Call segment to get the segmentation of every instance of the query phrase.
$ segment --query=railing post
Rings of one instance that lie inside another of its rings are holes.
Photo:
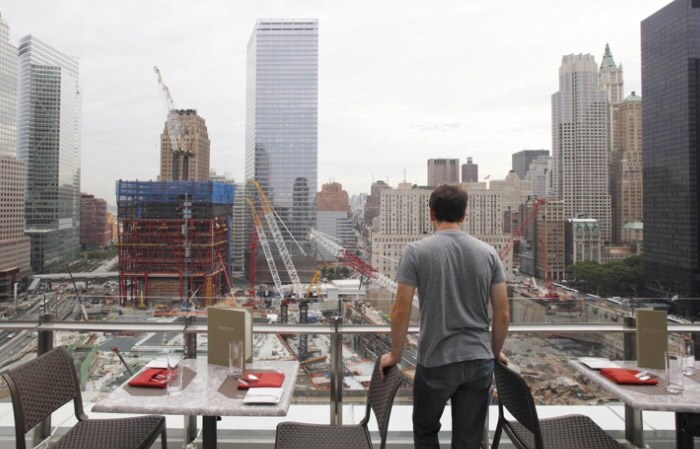
[[[342,324],[342,316],[336,316],[331,318],[331,324],[335,331],[331,334],[330,355],[331,369],[330,396],[331,408],[330,425],[342,425],[342,394],[343,376],[344,372],[342,360],[342,336],[339,331],[339,325]]]
[[[636,447],[644,448],[643,428],[642,411],[625,404],[625,438]],[[636,332],[625,332],[623,335],[623,360],[637,360],[637,349]],[[632,316],[624,317],[624,323],[626,328],[636,329],[636,318]]]
[[[636,332],[624,332],[623,335],[623,360],[636,360],[637,349],[636,344]],[[632,316],[626,316],[624,320],[625,327],[632,329],[636,329],[636,318]]]
[[[53,347],[53,331],[45,330],[39,330],[37,338],[37,356],[40,356],[50,351]],[[36,446],[50,436],[51,432],[51,415],[50,415],[45,419],[35,428],[33,436],[33,445]],[[42,314],[39,318],[39,323],[46,323],[52,321],[52,316],[49,314]]]
[[[197,334],[194,332],[188,332],[187,330],[189,326],[195,323],[196,316],[187,316],[186,319],[183,338],[184,342],[184,358],[192,359],[197,358]],[[198,431],[197,426],[197,417],[195,416],[186,415],[184,418],[184,444],[192,443],[196,439]]]

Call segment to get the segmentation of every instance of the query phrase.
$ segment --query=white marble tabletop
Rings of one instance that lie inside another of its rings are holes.
[[[186,385],[183,390],[176,394],[170,394],[164,389],[129,387],[127,381],[101,401],[93,406],[92,411],[97,412],[178,415],[219,416],[286,416],[291,401],[298,374],[299,365],[298,361],[257,361],[246,366],[246,371],[276,371],[284,373],[283,394],[279,403],[271,405],[250,405],[241,403],[246,391],[236,389],[236,381],[228,377],[228,368],[208,364],[206,358],[181,360]]]
[[[620,385],[601,375],[599,371],[591,369],[577,360],[570,360],[569,365],[628,405],[639,410],[646,410],[691,413],[700,413],[700,383],[688,377],[684,377],[684,391],[679,394],[651,394],[645,393],[646,386],[635,386],[631,389],[629,385]],[[613,361],[621,368],[637,369],[648,371],[661,379],[665,378],[664,370],[641,369],[637,367],[636,361]],[[700,369],[696,361],[695,370]]]

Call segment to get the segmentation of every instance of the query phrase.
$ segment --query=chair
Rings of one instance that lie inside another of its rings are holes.
[[[71,355],[62,347],[58,347],[20,366],[2,374],[8,386],[12,396],[15,423],[16,449],[25,449],[25,434],[63,405],[73,400],[75,413],[78,421],[71,429],[56,442],[51,445],[51,449],[78,449],[82,448],[121,449],[148,449],[160,435],[163,449],[167,449],[166,438],[165,416],[152,415],[130,418],[92,420],[88,418],[84,412],[77,372]]]
[[[626,447],[611,437],[592,420],[584,415],[568,415],[560,417],[539,420],[533,398],[529,387],[521,376],[498,361],[495,363],[495,375],[499,404],[499,415],[491,449],[497,449],[502,431],[505,430],[513,444],[520,449],[625,449]],[[517,420],[513,421],[506,420],[504,413],[504,407]]]
[[[403,379],[398,367],[393,366],[385,370],[385,379],[382,381],[379,371],[379,359],[375,365],[369,389],[365,416],[358,425],[331,425],[285,422],[278,424],[276,434],[275,449],[372,449],[373,447],[367,425],[370,417],[370,407],[374,412],[378,424],[381,441],[381,449],[385,448],[390,415],[395,395]]]

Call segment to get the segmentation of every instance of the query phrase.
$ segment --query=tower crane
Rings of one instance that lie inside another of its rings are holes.
[[[289,251],[284,240],[275,218],[275,213],[273,208],[269,202],[260,184],[252,178],[249,182],[253,184],[257,190],[259,199],[262,207],[262,211],[284,264],[294,288],[295,293],[301,298],[302,294],[301,281]]]
[[[160,71],[157,66],[153,67],[165,99],[168,112],[166,122],[166,126],[172,152],[173,160],[173,180],[188,180],[189,176],[189,158],[194,156],[192,152],[184,148],[183,138],[179,116],[175,107],[169,88],[165,85]],[[182,157],[182,170],[180,167],[180,160]]]
[[[284,294],[280,277],[273,259],[269,244],[261,222],[258,215],[255,204],[252,200],[248,199],[248,202],[252,213],[259,242],[262,247],[267,263],[275,285],[275,288],[280,298],[284,298]]]

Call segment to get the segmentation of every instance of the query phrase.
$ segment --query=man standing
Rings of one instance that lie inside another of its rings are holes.
[[[465,219],[468,194],[460,185],[443,184],[435,189],[429,198],[430,216],[436,231],[432,236],[408,245],[401,257],[396,277],[398,285],[395,301],[391,311],[392,350],[381,358],[381,368],[394,365],[400,362],[409,322],[414,292],[418,289],[420,313],[420,333],[414,387],[413,427],[415,449],[439,448],[438,433],[441,427],[440,420],[447,401],[451,399],[452,419],[452,449],[476,449],[480,447],[493,373],[495,356],[505,362],[505,356],[502,351],[510,320],[504,269],[494,248],[463,232],[459,226]],[[489,301],[492,309],[492,330],[489,331]]]

